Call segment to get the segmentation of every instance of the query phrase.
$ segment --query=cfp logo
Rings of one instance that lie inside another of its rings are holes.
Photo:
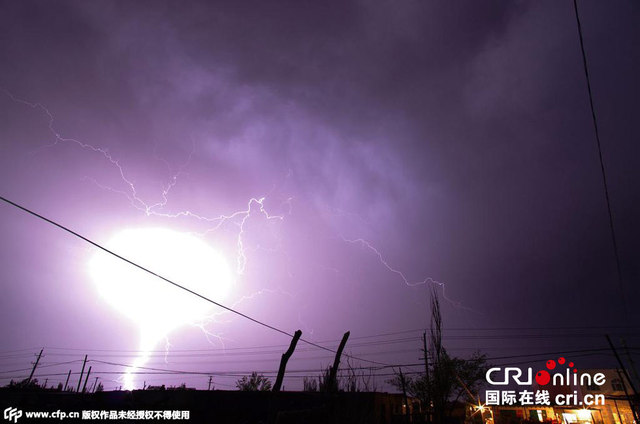
[[[4,410],[4,419],[17,423],[17,421],[23,414],[22,410],[18,410],[17,408],[9,407]]]

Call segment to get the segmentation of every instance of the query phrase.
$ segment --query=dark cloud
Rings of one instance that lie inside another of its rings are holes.
[[[249,198],[265,196],[266,210],[286,217],[276,225],[253,214],[246,240],[248,265],[237,296],[268,290],[241,303],[250,312],[288,328],[292,321],[322,338],[349,328],[362,334],[425,326],[427,290],[409,287],[363,243],[343,241],[363,238],[377,248],[388,265],[412,282],[431,277],[446,283],[445,321],[452,326],[620,325],[637,321],[637,311],[624,318],[617,284],[606,211],[572,4],[549,2],[286,2],[113,2],[2,2],[0,16],[0,85],[15,97],[47,105],[59,135],[106,149],[147,204],[159,202],[174,173],[182,170],[162,212],[188,211],[212,217],[246,208]],[[148,216],[130,204],[131,188],[104,154],[68,141],[42,148],[54,141],[45,112],[2,95],[2,193],[104,240],[121,227],[160,225],[182,230],[205,231],[204,221]],[[609,8],[595,2],[580,3],[628,300],[637,297],[638,203],[635,112],[638,95],[637,7],[620,2]],[[12,303],[21,304],[41,285],[63,305],[54,311],[36,302],[44,317],[65,311],[64,323],[81,315],[108,333],[112,342],[127,324],[110,331],[103,318],[112,313],[100,304],[81,270],[88,255],[79,244],[67,248],[70,260],[49,256],[40,239],[60,250],[60,236],[4,208],[2,229],[15,248],[1,258],[8,280],[24,281],[19,288],[6,284]],[[207,234],[235,262],[235,226]],[[35,332],[29,344],[39,345],[47,332],[30,313],[8,309]],[[269,337],[235,321],[228,328],[268,342]],[[41,273],[23,271],[27,256],[39,262]],[[3,336],[19,345],[15,327],[2,326]],[[75,299],[90,300],[91,307],[77,305]],[[83,329],[75,326],[72,333],[82,340]]]

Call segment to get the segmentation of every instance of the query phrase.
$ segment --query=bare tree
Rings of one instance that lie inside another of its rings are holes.
[[[321,376],[319,378],[319,391],[324,392],[337,392],[339,388],[338,385],[337,379],[331,379],[331,367],[327,365],[327,368],[323,371]]]
[[[307,392],[317,392],[318,390],[318,381],[314,378],[310,378],[305,376],[303,379],[303,390]]]
[[[427,420],[436,423],[445,422],[446,416],[451,414],[456,403],[460,398],[470,397],[468,393],[476,393],[484,382],[484,378],[486,371],[489,367],[486,361],[486,356],[476,352],[468,359],[450,357],[442,343],[442,321],[437,290],[433,288],[431,294],[430,362],[426,365],[425,374],[412,378],[404,377],[404,383],[407,393],[412,396],[420,399],[427,416]],[[389,381],[389,383],[401,390],[402,382],[399,373]]]
[[[370,368],[367,373],[365,370],[357,370],[351,363],[350,357],[347,356],[346,365],[346,375],[341,380],[342,390],[352,392],[364,392],[375,391],[375,382],[373,378],[373,373]]]

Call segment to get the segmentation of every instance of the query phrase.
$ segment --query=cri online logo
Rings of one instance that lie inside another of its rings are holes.
[[[546,361],[546,370],[537,371],[535,375],[535,380],[538,385],[545,386],[550,383],[554,386],[558,385],[562,386],[571,385],[575,386],[582,385],[594,385],[602,386],[605,382],[605,376],[601,373],[597,373],[592,376],[588,373],[583,373],[579,376],[573,362],[568,362],[566,369],[562,372],[555,371],[552,375],[549,371],[554,370],[559,365],[563,365],[567,362],[564,357],[560,357],[556,360],[551,359]],[[520,368],[514,367],[507,367],[503,369],[499,367],[495,367],[488,370],[486,374],[487,382],[493,385],[506,385],[510,384],[511,380],[518,385],[533,385],[533,370],[531,367],[527,368],[526,374],[523,379],[523,372]],[[502,380],[497,380],[493,374],[498,374],[503,370],[503,376]]]
[[[535,377],[535,381],[542,386],[547,385],[551,380],[551,376],[547,370],[541,370],[536,373]],[[552,370],[556,368],[556,361],[551,359],[546,361],[546,367],[548,370]],[[571,369],[573,369],[573,373],[576,374],[578,370],[574,368],[574,362],[569,362],[568,364],[567,375],[571,375],[569,371]],[[561,365],[565,364],[566,361],[564,357],[561,357],[557,359],[557,364]]]

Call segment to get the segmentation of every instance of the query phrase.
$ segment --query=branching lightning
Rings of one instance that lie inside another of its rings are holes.
[[[52,147],[61,143],[73,143],[83,149],[97,153],[104,157],[110,164],[116,168],[121,179],[128,188],[128,191],[119,190],[100,183],[93,178],[85,177],[101,189],[124,196],[135,209],[142,211],[145,215],[166,218],[175,218],[186,217],[209,223],[213,226],[198,234],[204,236],[219,229],[229,221],[238,227],[238,232],[236,240],[237,250],[237,273],[243,275],[247,261],[243,237],[245,233],[245,226],[252,214],[253,208],[257,208],[257,213],[261,215],[268,220],[283,220],[285,215],[273,215],[267,212],[264,206],[265,197],[253,197],[248,200],[246,209],[236,211],[229,214],[222,214],[212,217],[205,216],[188,210],[170,213],[160,211],[168,204],[168,197],[172,188],[176,185],[185,168],[189,163],[196,149],[193,145],[188,158],[178,171],[172,174],[160,194],[162,201],[154,203],[148,203],[140,197],[133,181],[128,178],[124,169],[119,160],[114,158],[108,149],[92,145],[73,138],[63,137],[56,129],[54,125],[55,121],[54,115],[42,103],[33,103],[16,97],[6,89],[1,90],[14,102],[42,111],[48,117],[48,128],[55,141],[43,147]],[[291,214],[292,198],[288,198],[284,203],[288,208],[288,213]],[[164,162],[170,171],[171,167],[166,160],[158,158],[154,151],[154,157]]]
[[[74,138],[63,137],[56,129],[54,116],[42,103],[33,103],[16,97],[7,90],[1,90],[14,102],[42,112],[48,118],[48,129],[53,138],[53,142],[43,147],[51,147],[64,143],[75,145],[82,149],[98,154],[114,168],[127,190],[115,188],[104,184],[91,177],[84,177],[99,188],[125,197],[132,207],[148,216],[171,219],[185,217],[206,223],[207,228],[197,234],[203,237],[220,229],[227,224],[237,226],[237,232],[234,237],[236,249],[236,273],[241,276],[245,271],[248,262],[246,241],[247,227],[251,217],[259,217],[267,221],[284,221],[286,217],[292,214],[294,198],[290,197],[280,204],[287,210],[282,214],[271,214],[265,207],[266,196],[260,197],[251,197],[246,204],[246,208],[229,213],[215,216],[208,216],[188,210],[173,212],[166,211],[172,189],[178,184],[180,177],[188,166],[195,151],[194,144],[184,164],[175,172],[167,161],[158,157],[154,150],[154,157],[165,164],[170,174],[168,181],[163,185],[160,194],[160,201],[146,202],[139,193],[134,182],[128,175],[119,159],[115,158],[107,148],[97,147]],[[465,308],[458,302],[453,301],[445,296],[445,284],[430,277],[417,281],[411,281],[401,270],[394,268],[374,245],[362,238],[349,239],[339,236],[344,243],[359,245],[372,253],[386,270],[395,275],[408,287],[430,284],[435,284],[442,289],[443,297],[454,306]],[[208,324],[219,322],[222,313],[216,313],[193,325],[201,329],[209,343],[224,346],[225,338],[220,334],[216,334],[207,329]],[[133,372],[147,361],[150,348],[144,347],[140,356],[133,363],[123,378],[125,385],[133,387]],[[277,293],[292,297],[292,294],[282,290],[264,289],[242,296],[233,303],[233,307],[265,293]],[[165,347],[165,361],[172,345],[166,338]],[[298,320],[302,323],[300,315]]]
[[[445,290],[445,283],[434,279],[430,277],[427,277],[422,280],[414,281],[410,280],[405,274],[405,273],[391,266],[386,259],[378,249],[366,240],[361,238],[353,239],[348,239],[343,236],[340,236],[341,240],[346,243],[354,244],[358,244],[362,247],[372,252],[377,258],[380,263],[390,272],[397,275],[406,286],[413,287],[430,284],[436,285],[441,288],[443,298],[448,302],[455,307],[470,311],[474,311],[473,309],[463,306],[460,301],[455,301],[447,297]]]

